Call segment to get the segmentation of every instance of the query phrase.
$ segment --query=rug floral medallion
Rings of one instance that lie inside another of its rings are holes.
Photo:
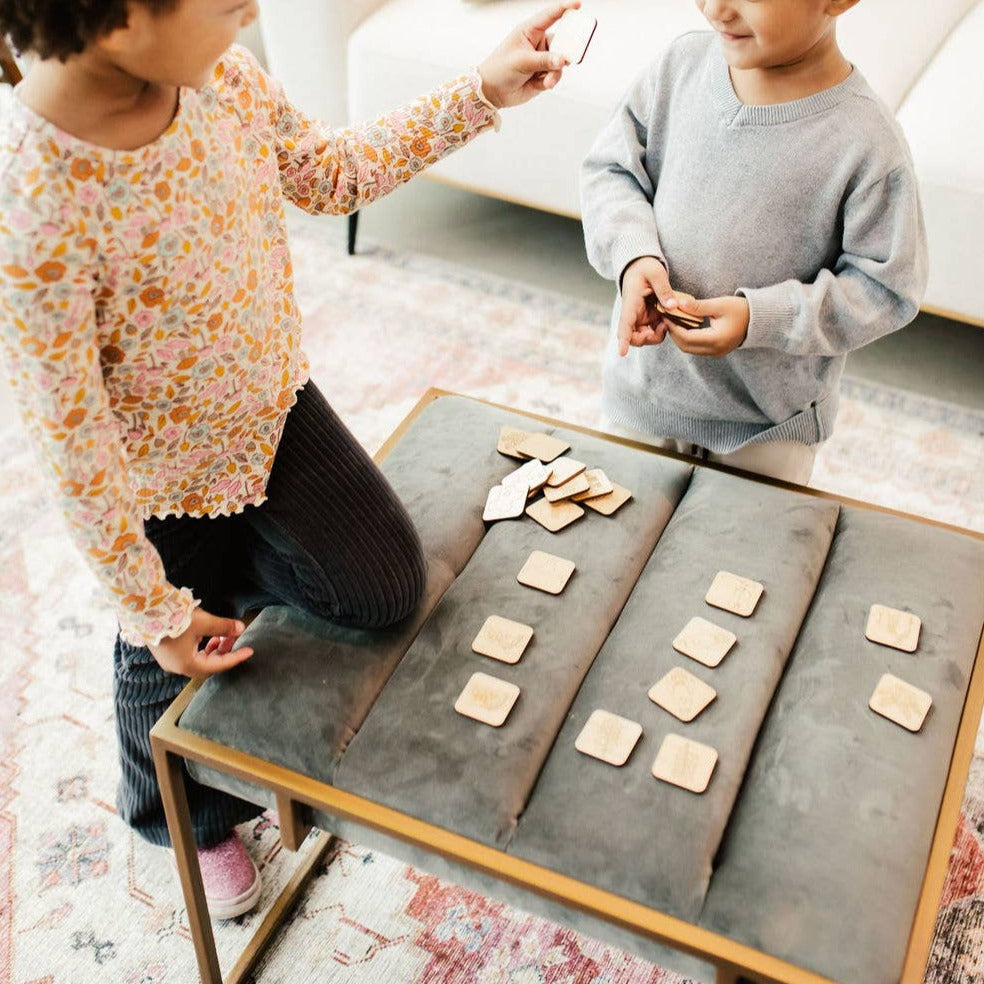
[[[35,460],[18,425],[0,431],[0,674],[0,885],[0,984],[168,984],[198,980],[190,935],[168,852],[142,844],[118,819],[114,804],[118,773],[112,709],[111,652],[116,620],[72,547],[39,479]],[[293,223],[296,282],[314,378],[363,443],[374,451],[429,387],[436,386],[589,426],[598,426],[599,365],[607,334],[607,310],[419,256],[376,250],[351,258],[307,221]],[[321,867],[257,974],[258,981],[377,984],[681,984],[682,978],[586,937],[463,889],[360,845],[342,842]],[[819,455],[815,486],[978,530],[984,529],[984,414],[847,378],[836,434]],[[984,741],[978,739],[943,895],[927,980],[936,984],[984,984]],[[266,878],[260,910],[216,929],[220,958],[227,970],[296,863],[280,846],[274,815],[267,814],[240,829]]]

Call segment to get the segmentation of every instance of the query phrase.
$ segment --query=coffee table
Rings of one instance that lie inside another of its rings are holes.
[[[188,685],[151,734],[201,975],[208,984],[222,981],[201,885],[184,788],[186,766],[198,780],[277,809],[285,846],[296,850],[312,828],[371,845],[440,875],[704,980],[808,983],[835,980],[868,984],[922,981],[984,697],[984,535],[692,461],[551,420],[432,389],[376,456],[419,527],[429,564],[426,598],[408,622],[380,632],[345,630],[286,608],[267,608],[246,630],[255,657],[232,672]],[[633,498],[611,517],[590,513],[555,535],[526,518],[487,525],[481,519],[487,490],[520,463],[495,451],[501,426],[555,434],[571,445],[570,453],[632,491]],[[653,778],[650,767],[663,740],[671,732],[714,747],[719,756],[705,793],[697,794]],[[599,707],[642,724],[642,739],[618,768],[581,753],[574,744],[590,714]],[[226,980],[244,981],[331,841],[325,833],[312,833],[309,851]],[[454,700],[476,670],[520,686],[520,698],[500,728],[455,714]],[[714,685],[718,698],[687,725],[649,700],[648,687],[680,665]],[[885,672],[930,693],[934,705],[915,734],[872,712],[867,700]],[[534,626],[533,641],[517,664],[503,664],[472,652],[470,643],[490,613]],[[716,668],[702,667],[672,647],[682,627],[696,614],[734,632],[739,641]],[[872,603],[919,613],[923,626],[912,654],[866,640],[865,622]],[[746,618],[706,605],[704,595],[719,569],[751,578],[766,588],[753,614]],[[556,597],[519,584],[515,576],[534,549],[575,561],[576,572]]]

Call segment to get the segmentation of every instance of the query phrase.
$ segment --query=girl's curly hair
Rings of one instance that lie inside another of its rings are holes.
[[[0,0],[0,34],[8,35],[17,51],[34,53],[42,58],[55,57],[63,61],[71,55],[81,52],[88,44],[97,38],[126,25],[129,5],[128,0]],[[162,12],[175,6],[179,0],[130,0]]]

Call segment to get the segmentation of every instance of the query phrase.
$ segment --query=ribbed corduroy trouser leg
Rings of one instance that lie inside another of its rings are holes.
[[[426,572],[421,545],[410,518],[381,473],[312,383],[306,384],[289,414],[267,486],[267,502],[229,517],[171,517],[147,521],[147,534],[158,550],[171,584],[190,587],[204,609],[218,615],[231,616],[267,604],[288,604],[348,626],[371,628],[389,625],[410,615],[422,596]],[[117,638],[114,657],[116,718],[122,769],[118,805],[122,818],[147,840],[160,845],[170,844],[150,749],[149,730],[188,681],[161,669],[147,648],[130,646]],[[223,840],[233,826],[261,813],[257,806],[192,781],[186,779],[193,826],[200,847]]]

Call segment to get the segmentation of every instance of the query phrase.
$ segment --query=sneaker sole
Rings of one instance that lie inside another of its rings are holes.
[[[242,893],[238,896],[216,900],[206,897],[208,909],[212,918],[219,920],[229,920],[245,914],[254,908],[259,900],[262,888],[259,872],[254,863],[254,869],[255,875],[253,883]]]

